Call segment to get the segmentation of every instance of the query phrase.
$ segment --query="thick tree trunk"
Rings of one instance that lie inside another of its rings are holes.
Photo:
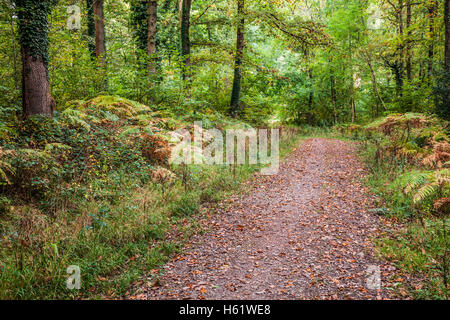
[[[22,112],[24,118],[34,115],[39,115],[52,116],[55,105],[55,101],[51,96],[48,75],[48,25],[47,16],[50,10],[51,2],[47,1],[42,1],[38,3],[23,0],[16,2],[18,17],[20,39],[22,58]]]
[[[242,64],[244,48],[245,44],[244,33],[245,22],[244,13],[244,0],[238,0],[238,9],[237,7],[238,17],[237,36],[235,61],[234,76],[230,107],[230,112],[233,117],[236,117],[239,109],[241,87],[242,69]]]
[[[43,115],[52,116],[55,105],[54,99],[51,97],[48,77],[47,72],[47,66],[42,58],[37,58],[32,57],[28,48],[22,46],[22,62],[23,66],[22,87],[23,115],[26,118],[33,115]]]
[[[190,16],[191,6],[192,0],[180,0],[180,36],[181,50],[181,54],[183,58],[183,68],[182,72],[183,80],[186,80],[190,78],[190,64],[191,66],[190,57],[191,50],[190,37]]]
[[[157,48],[156,40],[157,32],[157,1],[150,0],[148,4],[148,32],[147,49],[147,53],[151,60],[151,61],[148,65],[148,71],[153,74],[156,73],[157,65],[157,56],[156,58]]]
[[[445,34],[445,66],[448,71],[450,67],[450,0],[445,0],[444,9],[444,14]]]
[[[104,0],[94,0],[93,7],[94,14],[95,18],[95,48],[96,56],[99,61],[100,65],[104,68],[106,68],[106,57],[105,34],[104,19],[103,4]]]

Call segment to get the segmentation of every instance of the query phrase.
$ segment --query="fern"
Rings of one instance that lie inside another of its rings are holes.
[[[436,183],[432,183],[424,186],[418,190],[415,194],[413,198],[413,203],[416,204],[421,203],[428,198],[429,198],[436,195],[438,190],[438,186]]]
[[[69,108],[63,111],[62,114],[64,118],[64,122],[73,126],[83,127],[84,128],[88,131],[90,131],[90,126],[86,120],[88,119],[92,121],[92,120],[96,120],[94,119],[83,112],[79,110]]]
[[[403,191],[407,194],[414,192],[413,201],[414,204],[424,203],[423,202],[428,199],[437,198],[444,196],[450,184],[450,169],[441,169],[443,170],[425,172],[421,173],[417,173],[411,176],[406,187]],[[415,190],[420,187],[416,192]]]
[[[10,180],[8,178],[8,174],[14,174],[14,169],[11,164],[7,161],[3,159],[3,155],[8,155],[13,153],[13,151],[4,151],[0,146],[0,185],[5,184],[11,184]]]
[[[404,190],[405,194],[410,194],[412,190],[416,189],[422,185],[423,185],[428,174],[424,173],[418,173],[411,176],[405,189]]]

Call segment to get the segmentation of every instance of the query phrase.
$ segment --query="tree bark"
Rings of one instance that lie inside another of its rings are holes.
[[[184,81],[190,78],[190,67],[191,63],[190,58],[191,51],[190,36],[189,31],[190,33],[190,15],[192,0],[180,0],[180,33],[181,53],[183,61],[183,65],[182,76]]]
[[[156,73],[157,65],[157,56],[156,58],[157,48],[156,40],[157,32],[157,1],[150,0],[148,4],[148,34],[147,49],[147,53],[151,61],[148,65],[148,69],[149,73],[154,74]]]
[[[445,34],[445,64],[446,70],[450,70],[450,0],[445,0],[444,9],[444,14]]]
[[[24,118],[34,115],[43,115],[52,116],[55,106],[55,102],[50,93],[49,79],[47,73],[47,67],[42,58],[33,58],[28,48],[22,46],[22,62],[23,66],[22,85],[22,96],[23,114]]]
[[[24,118],[34,115],[39,115],[52,116],[55,106],[55,102],[51,95],[48,76],[48,25],[47,16],[50,10],[51,3],[47,1],[36,3],[29,1],[23,0],[16,2],[18,13],[18,17],[20,40],[22,59],[22,113]]]
[[[245,22],[244,11],[244,7],[245,5],[244,0],[237,0],[238,8],[237,7],[238,19],[236,47],[235,61],[234,76],[230,107],[230,112],[233,117],[236,117],[239,109],[241,87],[242,69],[242,64],[244,48],[245,44],[244,33]]]
[[[106,55],[105,36],[104,17],[103,6],[104,0],[94,0],[93,6],[93,10],[95,18],[95,48],[96,56],[99,61],[100,65],[104,68],[106,68]]]

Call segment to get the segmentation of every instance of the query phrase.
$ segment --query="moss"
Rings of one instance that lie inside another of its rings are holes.
[[[112,114],[116,116],[120,119],[127,120],[136,116],[140,113],[145,113],[153,111],[149,107],[134,101],[123,98],[116,96],[99,96],[80,105],[78,109],[87,113],[97,116],[104,116],[105,112]]]

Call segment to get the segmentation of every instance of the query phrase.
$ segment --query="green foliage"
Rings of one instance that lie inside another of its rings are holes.
[[[147,48],[148,20],[147,12],[148,10],[148,1],[131,0],[130,3],[130,22],[133,27],[133,36],[136,40],[137,46],[142,52],[146,52]]]
[[[442,70],[441,74],[437,76],[436,82],[436,86],[434,87],[434,91],[436,110],[437,114],[444,119],[450,119],[450,70]]]
[[[177,177],[170,183],[152,180],[165,158],[154,156],[161,149],[155,141],[166,141],[167,131],[191,125],[193,121],[202,121],[204,127],[223,129],[245,125],[264,126],[291,124],[301,125],[304,135],[321,136],[328,134],[330,125],[365,146],[373,177],[370,182],[388,208],[380,208],[379,212],[394,217],[413,219],[426,213],[433,235],[426,234],[426,253],[419,253],[420,246],[404,246],[397,253],[410,257],[416,270],[424,270],[440,250],[442,239],[431,215],[437,198],[447,196],[448,189],[440,182],[448,177],[449,136],[447,119],[449,115],[448,72],[437,71],[444,52],[442,26],[442,2],[432,14],[426,4],[413,5],[411,22],[400,35],[396,7],[386,0],[280,1],[246,1],[245,34],[246,48],[243,56],[239,119],[228,119],[233,80],[236,28],[239,22],[235,1],[193,1],[190,17],[191,65],[187,71],[182,65],[186,54],[180,44],[180,33],[187,34],[186,24],[180,24],[179,0],[158,1],[157,72],[151,75],[145,67],[152,58],[146,55],[148,1],[130,0],[105,1],[107,68],[100,68],[95,55],[95,27],[91,0],[82,1],[82,30],[66,29],[67,6],[74,1],[41,1],[21,0],[0,2],[0,211],[6,218],[1,220],[0,297],[30,298],[34,294],[44,297],[73,297],[60,280],[67,264],[78,264],[88,271],[85,290],[78,296],[89,296],[88,289],[123,291],[141,272],[164,261],[176,246],[162,242],[149,249],[149,242],[163,239],[171,223],[198,215],[202,201],[216,201],[221,193],[237,189],[238,182],[256,168],[246,168],[231,174],[228,168],[185,168],[186,172],[173,168]],[[33,117],[23,122],[20,117],[20,86],[21,72],[20,43],[48,66],[51,91],[57,105],[54,118]],[[379,9],[383,21],[376,31],[368,26],[372,6]],[[385,246],[386,253],[399,243],[394,241]],[[419,226],[411,231],[413,235],[423,231]],[[431,296],[442,297],[441,288]],[[284,153],[295,146],[286,143]],[[184,72],[190,72],[189,80],[183,79]],[[407,72],[407,61],[411,63],[411,73]],[[112,276],[122,269],[121,276]]]

